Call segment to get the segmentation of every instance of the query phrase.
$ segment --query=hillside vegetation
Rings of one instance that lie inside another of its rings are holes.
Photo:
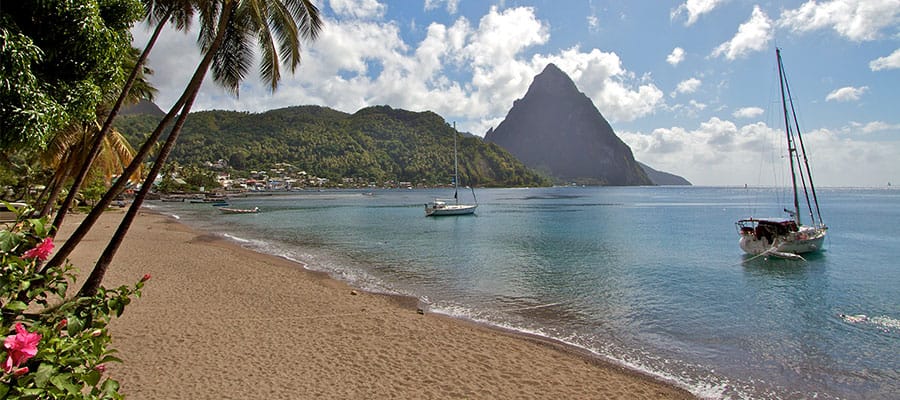
[[[335,181],[346,178],[381,184],[390,181],[429,185],[448,185],[452,180],[454,128],[434,112],[412,112],[383,106],[371,107],[349,114],[319,106],[298,106],[257,113],[226,111],[207,111],[192,113],[186,123],[170,158],[182,165],[201,165],[223,159],[234,172],[270,169],[277,163],[286,163],[315,175]],[[548,179],[529,169],[499,146],[468,135],[458,134],[460,180],[462,185],[503,187],[516,186],[543,186],[551,183]],[[142,114],[119,116],[115,126],[136,146],[156,126],[159,116]]]

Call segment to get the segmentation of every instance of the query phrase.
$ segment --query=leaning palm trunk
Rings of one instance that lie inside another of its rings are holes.
[[[122,178],[116,180],[100,200],[60,248],[55,255],[46,265],[45,269],[61,265],[90,230],[99,217],[125,187],[128,179]],[[187,96],[186,92],[175,104],[159,123],[157,127],[134,156],[131,162],[122,173],[122,177],[129,177],[134,175],[140,168],[144,160],[153,148],[165,129],[169,125],[186,102]]]
[[[49,195],[45,201],[38,217],[41,218],[48,216],[52,211],[65,184],[66,181],[69,177],[76,162],[76,157],[68,157],[61,167],[58,168],[55,174],[50,186],[48,185]]]
[[[188,116],[194,100],[201,86],[215,54],[224,40],[226,28],[232,13],[233,3],[228,2],[223,8],[218,25],[216,37],[212,43],[194,74],[182,97],[187,97],[173,128],[166,140],[141,187],[112,238],[89,276],[80,290],[78,296],[93,296],[97,291],[105,273],[149,191],[155,179],[165,162]],[[175,111],[174,107],[170,112]]]
[[[112,123],[125,100],[129,94],[136,78],[150,52],[155,44],[172,11],[169,11],[165,18],[161,19],[157,25],[148,43],[135,64],[116,102],[110,111],[100,131],[91,143],[91,147],[86,160],[79,170],[69,191],[54,220],[53,225],[54,229],[59,229],[64,221],[68,210],[71,206],[77,193],[80,189],[93,163],[100,151],[104,140],[111,128]],[[123,175],[124,178],[131,175]]]

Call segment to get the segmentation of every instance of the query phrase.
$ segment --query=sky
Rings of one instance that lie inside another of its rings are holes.
[[[656,169],[681,175],[696,185],[778,185],[784,182],[785,148],[775,52],[780,48],[816,186],[886,187],[889,182],[900,186],[900,0],[745,1],[741,0],[616,1],[582,0],[487,1],[483,0],[314,0],[325,23],[318,40],[303,44],[303,62],[293,74],[287,73],[274,93],[256,78],[256,66],[235,97],[206,79],[192,111],[217,109],[257,112],[298,105],[320,105],[350,113],[369,106],[383,105],[415,111],[434,111],[461,130],[481,136],[503,120],[515,101],[524,96],[534,76],[552,62],[569,75],[631,148],[636,159]],[[159,89],[155,102],[166,111],[181,94],[200,58],[196,30],[185,33],[166,29],[150,56],[151,83]],[[143,48],[151,31],[143,24],[133,27],[134,46]]]

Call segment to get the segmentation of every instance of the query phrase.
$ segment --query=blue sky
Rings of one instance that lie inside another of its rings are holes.
[[[818,186],[886,186],[889,181],[900,186],[900,0],[748,1],[741,0],[621,1],[540,0],[530,1],[420,0],[318,0],[326,24],[318,41],[305,44],[303,63],[293,76],[287,75],[274,94],[254,78],[248,78],[235,98],[206,81],[193,110],[221,109],[257,112],[295,105],[318,104],[351,113],[374,104],[419,111],[433,110],[463,130],[480,136],[501,122],[516,99],[523,97],[533,77],[551,61],[568,73],[633,151],[637,159],[659,169],[679,174],[699,185],[768,185],[781,183],[784,172],[773,172],[773,166],[781,164],[782,133],[774,46],[780,46]],[[195,32],[183,33],[167,30],[151,55],[152,81],[160,90],[156,102],[165,109],[175,103],[199,59]],[[142,48],[149,34],[146,25],[134,27],[135,45]]]

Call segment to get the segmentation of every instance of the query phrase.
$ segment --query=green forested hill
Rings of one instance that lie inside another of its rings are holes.
[[[382,106],[366,108],[352,114],[316,106],[300,106],[274,110],[259,114],[229,111],[207,111],[192,113],[186,123],[170,158],[182,165],[199,164],[224,159],[235,170],[242,171],[270,169],[276,163],[287,163],[321,177],[337,180],[346,177],[378,182],[405,181],[429,185],[448,184],[453,170],[453,128],[434,112],[413,112]],[[461,184],[479,186],[537,186],[550,184],[549,180],[528,169],[507,152],[495,144],[483,142],[480,138],[460,135],[458,141]],[[116,127],[136,146],[155,127],[159,117],[144,115],[128,115],[117,118]]]

